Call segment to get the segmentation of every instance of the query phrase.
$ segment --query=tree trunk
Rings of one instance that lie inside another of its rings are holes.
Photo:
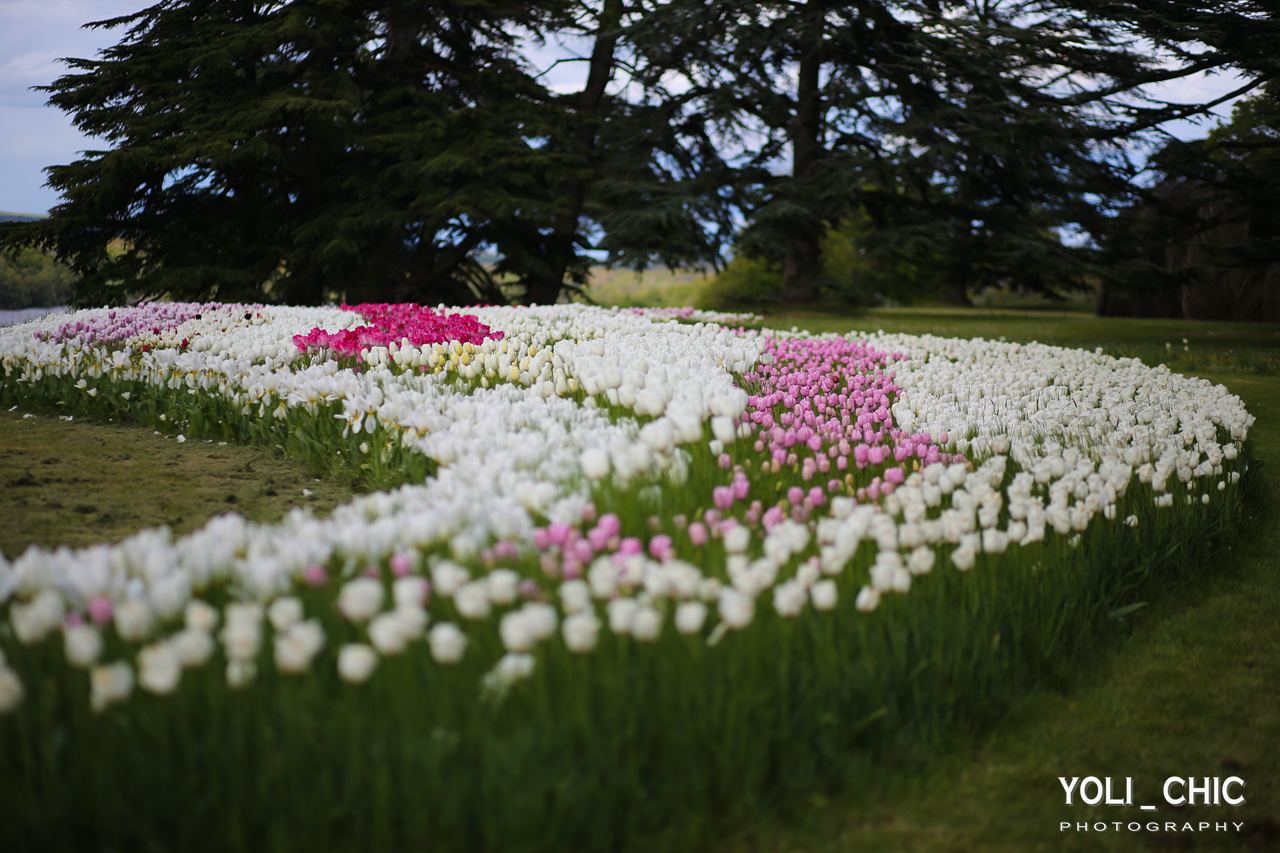
[[[959,263],[952,267],[948,274],[947,283],[941,295],[940,300],[943,304],[957,306],[967,306],[971,304],[967,293],[968,271],[967,264]]]
[[[792,185],[801,188],[823,153],[822,126],[822,102],[820,89],[821,55],[823,36],[823,1],[809,0],[808,9],[815,17],[808,29],[805,48],[799,63],[796,108],[791,130],[792,154]],[[783,267],[783,299],[790,303],[814,302],[818,296],[817,280],[821,271],[820,242],[823,235],[821,225],[807,217],[802,221],[793,223]]]
[[[783,283],[782,300],[789,304],[815,302],[818,296],[817,278],[821,270],[821,262],[819,241],[804,233],[798,233],[790,239],[787,253],[783,263]]]
[[[591,168],[597,137],[596,121],[605,97],[605,90],[613,75],[615,52],[624,6],[623,0],[604,0],[590,61],[586,85],[576,98],[576,113],[582,116],[578,131],[573,138],[574,151],[584,168]],[[567,186],[568,203],[554,221],[551,238],[548,242],[552,257],[547,258],[549,269],[545,276],[529,280],[524,300],[531,304],[553,304],[561,294],[568,269],[576,256],[576,239],[589,180],[574,177]]]

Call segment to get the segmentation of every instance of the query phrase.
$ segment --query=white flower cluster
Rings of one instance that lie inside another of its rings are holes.
[[[891,411],[898,430],[929,433],[935,441],[982,463],[917,466],[876,504],[835,496],[817,524],[782,519],[762,530],[729,518],[712,523],[711,536],[723,544],[725,573],[659,552],[591,554],[582,577],[560,576],[550,601],[521,595],[521,577],[505,567],[472,576],[479,554],[497,542],[514,543],[528,556],[538,523],[580,524],[592,484],[609,478],[620,487],[649,479],[677,489],[689,474],[685,446],[709,440],[716,453],[753,434],[747,395],[733,381],[762,359],[770,333],[741,333],[710,323],[657,322],[642,314],[568,306],[475,309],[472,313],[503,339],[364,352],[364,371],[299,354],[291,339],[319,326],[331,332],[357,327],[361,318],[342,310],[226,307],[206,312],[152,338],[161,348],[45,340],[58,324],[38,322],[0,331],[0,360],[9,383],[38,382],[44,375],[81,380],[83,388],[105,377],[223,396],[264,418],[297,409],[328,418],[320,404],[338,404],[347,433],[389,436],[439,462],[439,474],[426,483],[359,498],[323,522],[297,509],[278,525],[253,525],[231,514],[176,542],[163,530],[140,533],[117,546],[28,552],[10,565],[0,557],[0,595],[19,643],[32,644],[61,629],[70,665],[91,669],[92,703],[99,710],[130,695],[135,683],[133,663],[99,664],[106,629],[137,645],[137,686],[160,695],[176,690],[183,669],[206,663],[220,644],[231,686],[251,682],[268,627],[275,666],[283,673],[305,673],[327,642],[320,620],[305,613],[295,590],[323,566],[341,564],[337,607],[369,637],[338,650],[337,670],[352,683],[371,677],[378,659],[422,640],[442,666],[465,657],[468,622],[495,620],[506,652],[484,685],[497,696],[532,671],[534,650],[558,635],[574,654],[593,650],[603,627],[645,643],[660,638],[668,614],[681,634],[701,633],[713,608],[718,617],[708,641],[751,625],[763,595],[783,618],[837,607],[841,579],[864,540],[876,546],[868,580],[855,597],[857,609],[874,610],[884,594],[904,593],[944,555],[961,571],[973,568],[979,555],[1085,530],[1098,514],[1111,519],[1135,476],[1162,494],[1173,476],[1190,487],[1211,480],[1220,491],[1239,476],[1229,469],[1254,419],[1226,389],[1126,360],[1044,346],[899,336],[870,337],[870,346],[902,356],[893,366],[900,391]],[[215,581],[225,582],[240,600],[220,614],[198,598]],[[23,686],[0,658],[0,711],[18,704]],[[397,575],[389,608],[382,581],[360,573],[389,559]],[[449,604],[452,620],[430,624],[428,593]],[[161,344],[187,339],[186,352]],[[1005,487],[1010,461],[1020,469]]]

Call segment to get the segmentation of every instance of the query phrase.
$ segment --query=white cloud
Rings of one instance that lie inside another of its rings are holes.
[[[0,0],[0,128],[4,129],[0,137],[0,211],[42,213],[58,201],[56,194],[44,187],[43,167],[72,161],[80,150],[96,146],[73,127],[67,115],[44,105],[47,95],[30,90],[32,86],[48,85],[67,70],[56,61],[62,57],[92,58],[97,52],[118,42],[124,36],[124,30],[83,30],[85,23],[116,17],[141,10],[152,4],[146,0]]]

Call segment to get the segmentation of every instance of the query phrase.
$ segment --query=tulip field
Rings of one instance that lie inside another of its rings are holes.
[[[313,307],[154,303],[129,308],[85,310],[0,329],[0,403],[6,408],[143,424],[179,440],[265,444],[324,470],[355,470],[375,489],[321,519],[300,508],[273,525],[226,513],[184,538],[149,528],[118,544],[0,556],[0,849],[249,850],[613,850],[642,835],[694,833],[703,817],[841,785],[907,745],[990,723],[1016,694],[1078,663],[1092,636],[1237,532],[1251,476],[1250,412],[1225,387],[1095,351],[998,341],[877,333],[838,335],[769,329],[760,316],[679,309],[607,309],[580,305],[462,308],[380,305]]]

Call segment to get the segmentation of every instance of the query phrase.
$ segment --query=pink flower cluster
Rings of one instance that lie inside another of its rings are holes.
[[[293,342],[302,352],[325,349],[341,355],[354,356],[365,348],[392,344],[419,346],[456,341],[477,344],[489,338],[502,339],[502,331],[495,332],[471,315],[448,315],[414,304],[363,304],[352,306],[343,304],[341,308],[359,313],[371,325],[330,333],[316,327],[306,335],[294,335]]]
[[[897,390],[893,371],[885,369],[893,356],[847,340],[771,339],[766,351],[774,356],[773,364],[760,364],[744,378],[759,385],[760,393],[750,396],[746,416],[758,435],[753,449],[770,457],[765,463],[776,473],[783,467],[799,467],[802,480],[811,481],[815,476],[847,471],[851,464],[857,469],[882,466],[891,458],[899,463],[915,457],[926,464],[953,460],[936,446],[928,434],[910,434],[893,428],[889,406]],[[902,468],[887,469],[882,482],[878,476],[858,496],[876,499],[904,480]],[[833,479],[829,485],[833,491],[840,483]]]
[[[665,562],[676,558],[676,541],[671,535],[656,532],[660,526],[658,517],[649,518],[650,532],[647,544],[639,537],[622,536],[620,520],[616,514],[610,513],[598,517],[594,504],[588,503],[584,506],[581,525],[558,522],[534,529],[533,541],[543,573],[549,577],[570,580],[581,578],[598,556],[609,556],[614,566],[620,570],[619,582],[625,584],[639,582],[639,578],[627,579],[627,564],[630,557],[647,553],[652,559]],[[719,539],[724,532],[740,524],[737,519],[724,517],[718,509],[707,509],[703,519],[690,522],[681,514],[672,519],[677,533],[686,536],[693,547],[702,548],[711,539]],[[481,552],[482,563],[490,565],[519,558],[520,548],[515,542],[501,541]],[[759,524],[762,509],[757,500],[747,514],[746,522],[753,526]]]
[[[157,335],[177,327],[188,320],[199,317],[205,312],[222,309],[223,305],[219,303],[148,303],[136,306],[109,310],[105,313],[65,323],[46,337],[56,343],[75,339],[83,343],[111,344],[129,340],[137,336],[149,334]],[[42,339],[43,332],[35,332],[36,339]],[[246,306],[249,312],[261,306]]]
[[[912,434],[893,428],[889,407],[897,390],[889,363],[895,356],[844,340],[770,340],[767,350],[775,358],[771,365],[762,364],[744,378],[759,390],[749,398],[746,419],[756,432],[755,451],[767,455],[760,466],[760,476],[798,473],[801,483],[791,483],[777,505],[767,506],[759,499],[752,499],[753,483],[746,467],[722,452],[718,461],[721,469],[732,470],[731,483],[712,487],[711,507],[699,517],[674,516],[675,537],[660,532],[660,519],[650,518],[648,540],[622,535],[618,517],[611,513],[597,518],[594,504],[586,505],[581,526],[559,522],[535,529],[533,542],[544,575],[571,580],[582,576],[597,557],[606,556],[623,572],[619,582],[626,583],[625,570],[629,556],[646,553],[660,562],[675,558],[677,544],[701,548],[739,524],[767,531],[788,518],[803,523],[847,483],[837,475],[917,459],[924,464],[951,462],[963,458],[945,453],[925,434]],[[856,499],[874,501],[893,492],[906,476],[902,465],[893,465],[856,490]],[[517,557],[517,545],[502,542],[480,554],[486,564]],[[826,482],[808,484],[820,474],[831,476]]]

